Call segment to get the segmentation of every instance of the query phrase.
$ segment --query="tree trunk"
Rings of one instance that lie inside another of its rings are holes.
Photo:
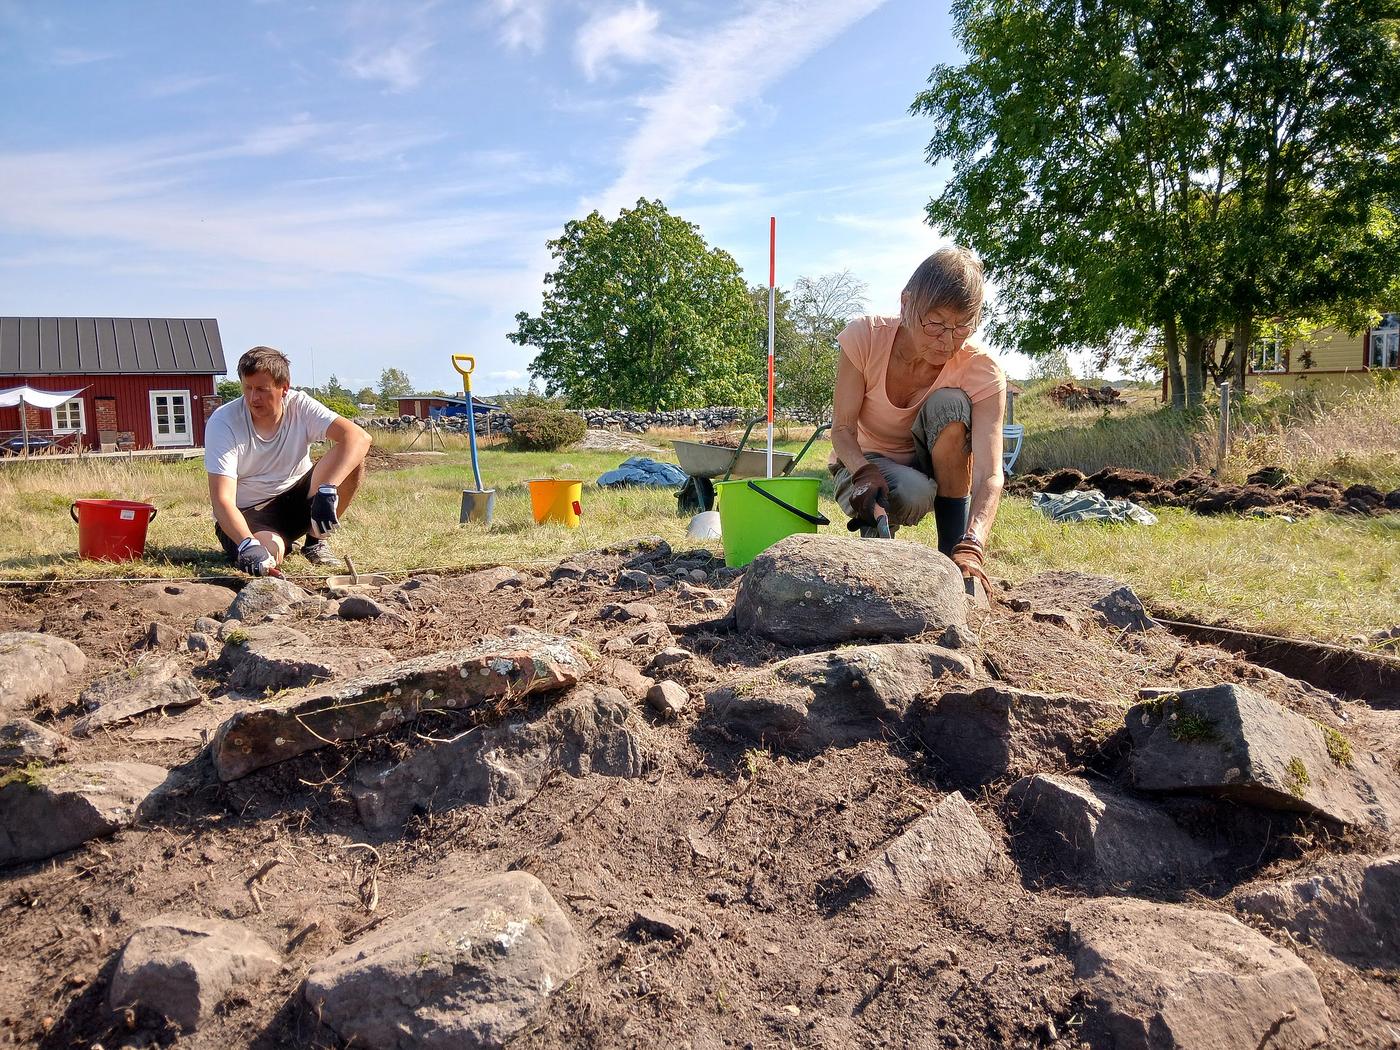
[[[1172,408],[1179,411],[1185,407],[1185,393],[1177,323],[1175,315],[1169,315],[1163,324],[1164,345]]]
[[[1235,391],[1242,394],[1245,388],[1245,377],[1253,340],[1253,324],[1252,311],[1247,307],[1243,307],[1236,315],[1233,338],[1235,350],[1231,380]]]
[[[1186,406],[1188,410],[1198,408],[1202,405],[1205,378],[1204,363],[1204,353],[1205,339],[1203,333],[1189,326],[1186,333],[1186,346],[1184,366],[1186,395]]]

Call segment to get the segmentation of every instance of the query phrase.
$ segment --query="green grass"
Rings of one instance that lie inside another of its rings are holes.
[[[1017,581],[1045,569],[1078,569],[1124,579],[1147,600],[1190,614],[1289,635],[1338,640],[1394,624],[1400,601],[1400,515],[1369,519],[1318,514],[1293,524],[1274,519],[1199,517],[1177,509],[1161,509],[1157,527],[1053,524],[1033,510],[1027,500],[1007,498],[990,542],[990,572]],[[498,491],[494,525],[458,525],[461,488],[471,483],[468,456],[457,448],[404,469],[372,471],[335,541],[336,549],[353,556],[359,571],[540,564],[644,535],[660,535],[678,549],[721,546],[688,540],[671,490],[599,490],[592,481],[628,456],[618,452],[516,453],[490,447],[481,453],[484,482]],[[192,576],[230,572],[215,546],[202,464],[107,460],[0,467],[0,578],[27,580],[130,576]],[[160,508],[143,561],[117,565],[76,559],[76,527],[69,518],[68,505],[80,496],[144,499]],[[526,479],[545,476],[585,478],[583,525],[575,530],[532,523]],[[825,533],[846,537],[825,468],[830,442],[816,443],[797,473],[823,479],[822,511],[834,521]],[[936,545],[932,518],[899,534],[904,539]],[[292,558],[289,573],[318,575],[300,558]],[[780,447],[795,452],[801,444],[789,441]]]

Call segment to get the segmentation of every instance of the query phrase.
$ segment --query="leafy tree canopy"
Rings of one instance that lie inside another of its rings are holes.
[[[508,337],[515,343],[537,349],[530,373],[544,382],[546,395],[562,394],[574,407],[601,406],[654,410],[705,405],[758,403],[764,383],[763,358],[755,356],[755,329],[766,325],[766,315],[757,315],[736,261],[725,251],[709,247],[696,226],[669,212],[659,200],[642,200],[610,222],[596,212],[567,224],[561,237],[548,243],[556,268],[546,276],[541,315],[517,314],[518,329]]]
[[[378,383],[378,389],[381,400],[391,400],[409,395],[415,392],[413,384],[407,373],[400,369],[391,367],[382,370]]]

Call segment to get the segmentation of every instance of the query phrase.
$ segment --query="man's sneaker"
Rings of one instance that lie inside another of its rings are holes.
[[[330,568],[340,568],[343,563],[335,554],[326,540],[308,537],[303,546],[301,552],[302,556],[313,565]]]

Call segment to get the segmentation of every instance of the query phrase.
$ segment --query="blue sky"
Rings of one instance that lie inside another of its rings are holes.
[[[752,283],[767,281],[767,216],[779,217],[778,282],[848,268],[869,285],[871,310],[893,311],[907,273],[944,239],[922,223],[923,207],[946,175],[922,160],[931,126],[906,112],[934,64],[959,59],[946,9],[927,0],[494,0],[315,4],[289,0],[115,4],[0,1],[0,313],[8,315],[212,316],[218,318],[230,362],[251,344],[273,344],[292,356],[295,382],[323,382],[333,372],[351,388],[373,384],[384,366],[403,367],[420,388],[456,387],[450,353],[477,354],[479,392],[525,383],[529,352],[505,339],[517,310],[537,311],[549,237],[594,207],[611,217],[641,196],[658,197],[736,257]]]

